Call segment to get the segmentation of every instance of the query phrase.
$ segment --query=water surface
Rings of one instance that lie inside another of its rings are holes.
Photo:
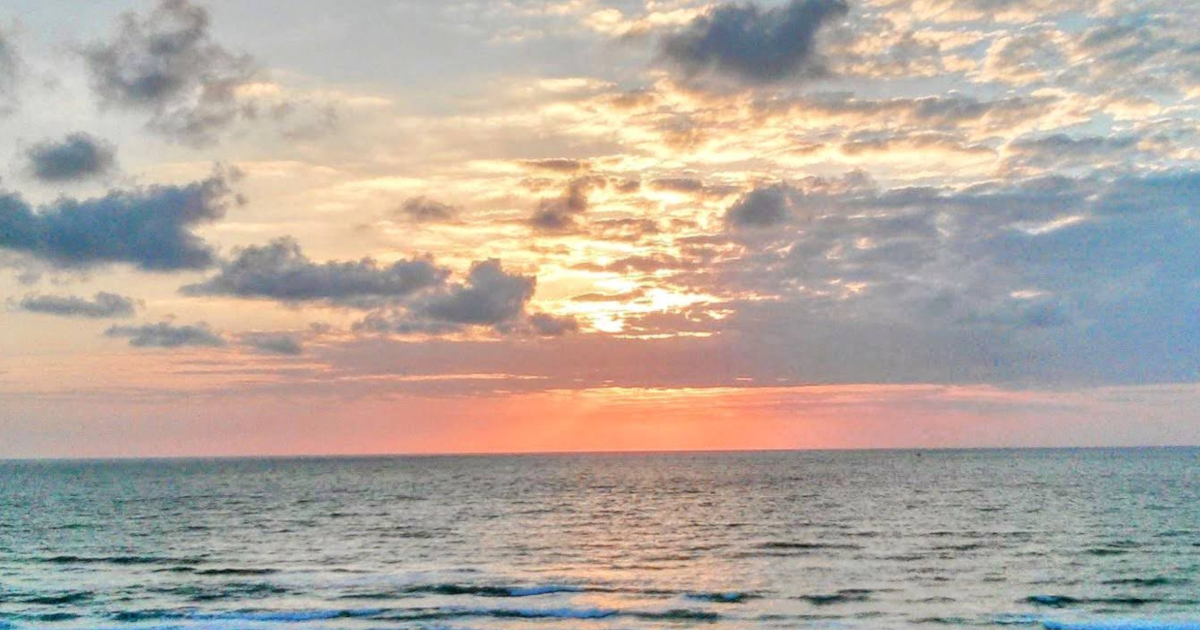
[[[69,462],[0,462],[0,628],[247,628],[303,630],[311,628],[838,628],[995,627],[1200,629],[1200,449],[753,453]]]

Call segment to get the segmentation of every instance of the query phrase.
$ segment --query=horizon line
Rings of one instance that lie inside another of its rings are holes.
[[[199,455],[146,455],[80,456],[32,456],[0,457],[0,462],[102,462],[252,460],[335,460],[404,458],[493,457],[580,456],[628,456],[651,455],[789,453],[932,452],[936,453],[982,451],[1072,451],[1200,449],[1200,444],[1145,444],[1141,445],[1017,446],[857,447],[786,448],[602,450],[516,451],[448,451],[426,452],[335,453]]]

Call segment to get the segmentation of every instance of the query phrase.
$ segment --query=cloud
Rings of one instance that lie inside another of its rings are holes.
[[[728,208],[724,216],[726,227],[735,229],[776,227],[797,219],[809,220],[826,212],[833,211],[850,203],[864,194],[875,194],[875,182],[863,171],[852,171],[839,178],[808,177],[794,183],[782,182],[755,187],[743,195]]]
[[[15,45],[11,33],[0,29],[0,115],[10,115],[17,109],[19,103],[18,90],[22,72],[23,63]]]
[[[682,193],[698,193],[703,191],[705,187],[703,181],[697,178],[680,177],[653,178],[649,183],[649,187],[656,190],[668,191]]]
[[[105,175],[113,171],[116,166],[116,147],[110,143],[83,132],[76,132],[67,136],[60,141],[45,141],[34,145],[27,150],[26,154],[32,174],[38,179],[44,182],[62,182],[77,181]]]
[[[1072,136],[1060,133],[1047,136],[1017,138],[1005,147],[1007,153],[1004,166],[1008,169],[1033,169],[1037,172],[1052,168],[1061,169],[1073,167],[1085,167],[1089,169],[1111,165],[1132,154],[1137,155],[1141,138],[1135,135],[1093,136]]]
[[[710,332],[737,332],[746,351],[770,363],[771,345],[825,354],[827,377],[865,382],[880,379],[1074,384],[1081,383],[1176,382],[1200,376],[1200,321],[1194,317],[1200,306],[1200,232],[1191,216],[1200,193],[1200,174],[1188,170],[1137,174],[1096,173],[1078,177],[1046,176],[957,187],[900,187],[882,191],[868,182],[800,181],[772,200],[789,199],[791,213],[806,220],[774,223],[771,230],[733,230],[728,235],[742,247],[740,253],[671,279],[678,285],[724,297],[731,315],[708,326]],[[775,221],[778,202],[765,214]],[[840,343],[844,349],[837,359],[830,355]],[[854,357],[871,357],[872,366]]]
[[[562,318],[544,314],[529,314],[527,307],[535,292],[537,278],[506,272],[498,259],[474,262],[467,275],[465,283],[452,285],[417,296],[398,311],[372,313],[358,325],[359,329],[381,332],[440,334],[458,332],[467,327],[489,327],[502,334],[534,334],[548,336],[560,335],[577,329],[577,325],[572,318]]]
[[[698,263],[691,261],[687,261],[666,254],[656,253],[655,254],[630,256],[617,259],[605,264],[599,264],[588,262],[574,264],[573,268],[584,271],[603,272],[625,275],[637,274],[652,275],[684,269],[695,269],[699,267]]]
[[[130,317],[135,314],[137,302],[131,298],[107,292],[98,292],[90,299],[75,296],[27,295],[18,303],[20,309],[31,312],[69,317],[106,318]]]
[[[455,324],[490,325],[512,320],[521,314],[526,303],[532,298],[537,283],[534,277],[505,273],[499,260],[491,259],[486,261],[473,263],[468,275],[466,284],[452,287],[444,293],[429,297],[412,306],[410,310],[417,318]]]
[[[725,219],[727,225],[734,228],[763,228],[775,226],[789,221],[792,216],[791,190],[785,185],[777,184],[752,190],[735,202],[726,212]]]
[[[1094,6],[1089,3],[1082,3],[1077,0],[922,0],[916,3],[909,0],[883,0],[879,4],[900,9],[918,19],[949,22],[981,20],[992,21],[1025,22],[1050,19],[1062,13]]]
[[[797,98],[763,100],[755,104],[758,113],[770,120],[794,121],[798,118],[826,125],[843,125],[858,129],[867,128],[893,129],[898,123],[912,126],[922,132],[976,128],[983,132],[1002,131],[1025,125],[1053,108],[1061,98],[1052,95],[1010,96],[993,100],[984,100],[954,91],[939,95],[913,98],[865,99],[845,93],[820,93]]]
[[[291,302],[325,301],[342,305],[372,306],[406,297],[416,292],[442,283],[448,274],[447,270],[437,266],[429,259],[400,260],[387,266],[367,256],[357,261],[316,263],[308,258],[294,239],[286,237],[271,241],[268,245],[246,247],[236,251],[232,258],[223,262],[217,275],[205,281],[183,287],[181,291],[187,295],[223,295],[248,298],[263,298]]]
[[[538,205],[535,211],[528,221],[529,225],[536,230],[544,232],[567,232],[575,230],[578,226],[577,217],[589,208],[588,193],[597,182],[596,178],[586,177],[573,179],[568,185],[567,189],[561,197],[542,201]]]
[[[410,221],[420,223],[449,221],[457,216],[459,209],[455,206],[434,200],[424,196],[407,199],[395,212]]]
[[[575,159],[563,158],[546,158],[548,159],[528,160],[522,160],[520,163],[532,169],[537,169],[565,173],[571,173],[579,170],[588,168],[589,164],[585,161]]]
[[[206,324],[200,323],[193,325],[174,325],[167,322],[134,326],[112,326],[104,332],[106,336],[114,338],[128,338],[130,346],[137,347],[176,348],[188,346],[207,347],[219,347],[227,345],[225,339]]]
[[[82,50],[90,74],[93,88],[103,105],[150,113],[149,129],[162,135],[194,144],[210,143],[218,132],[247,114],[237,96],[237,90],[250,82],[255,73],[253,61],[248,55],[231,53],[212,41],[209,31],[210,19],[207,10],[186,0],[162,0],[147,16],[124,13],[117,32],[109,41],[93,43]]]
[[[186,185],[159,185],[122,191],[113,191],[102,197],[83,200],[62,199],[35,209],[15,193],[0,194],[0,247],[28,255],[63,268],[87,268],[110,263],[126,263],[146,271],[171,271],[204,269],[214,264],[212,247],[193,232],[194,227],[220,219],[235,197],[231,193],[225,173],[218,173],[211,178]]]
[[[1200,44],[1195,37],[1194,16],[1137,9],[1129,11],[1113,13],[1090,22],[1084,30],[1072,33],[1067,47],[1069,62],[1059,73],[1059,82],[1093,94],[1136,99],[1161,99],[1172,93],[1176,96],[1192,94],[1200,83]]]
[[[539,336],[547,336],[556,337],[578,330],[578,322],[573,318],[567,317],[555,316],[545,313],[536,313],[528,316],[529,329],[535,334]]]
[[[764,10],[753,4],[723,4],[694,20],[684,28],[663,38],[661,48],[665,57],[679,67],[687,78],[694,78],[711,73],[751,85],[766,85],[786,80],[819,77],[827,72],[816,49],[816,33],[825,24],[846,14],[849,6],[842,0],[792,0],[785,5]]]
[[[241,344],[265,353],[294,356],[303,354],[304,349],[301,341],[296,336],[280,333],[248,333],[240,337]]]
[[[988,80],[1018,85],[1027,85],[1047,80],[1055,70],[1064,66],[1063,47],[1064,36],[1054,29],[1036,28],[1000,36],[991,43],[984,59],[981,76]]]
[[[645,293],[644,289],[639,288],[630,291],[610,294],[604,293],[589,293],[573,296],[570,300],[578,302],[626,302],[635,300],[644,297]]]

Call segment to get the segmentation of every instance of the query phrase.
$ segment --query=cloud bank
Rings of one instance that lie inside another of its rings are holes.
[[[184,347],[221,347],[227,344],[223,336],[213,330],[206,324],[202,323],[191,325],[175,325],[168,322],[161,322],[154,324],[148,324],[133,326],[112,326],[105,331],[106,336],[114,338],[128,338],[130,346],[142,348],[159,348],[172,349]]]
[[[70,317],[99,318],[109,318],[132,317],[137,310],[137,302],[131,298],[107,292],[97,292],[91,299],[75,296],[38,295],[34,294],[26,295],[18,304],[19,308],[29,312]]]
[[[128,190],[113,191],[102,197],[80,200],[64,199],[36,208],[14,193],[0,194],[0,248],[31,256],[55,266],[70,268],[89,268],[112,263],[125,263],[146,271],[172,271],[205,269],[215,262],[214,249],[192,230],[223,217],[228,207],[236,201],[224,174],[218,174],[208,179],[182,186],[158,185]]]
[[[283,237],[262,246],[250,246],[238,250],[232,258],[222,263],[218,274],[202,282],[185,286],[180,290],[186,295],[198,296],[211,295],[272,299],[293,303],[319,301],[349,305],[371,305],[403,298],[423,289],[443,283],[449,272],[426,258],[403,259],[387,266],[370,257],[351,262],[332,261],[317,263],[308,258],[294,239]]]

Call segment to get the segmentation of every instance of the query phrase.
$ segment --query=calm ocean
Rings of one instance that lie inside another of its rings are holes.
[[[975,627],[1200,629],[1200,449],[751,453],[64,462],[0,462],[0,628],[243,628],[303,630],[311,628],[858,628]]]

